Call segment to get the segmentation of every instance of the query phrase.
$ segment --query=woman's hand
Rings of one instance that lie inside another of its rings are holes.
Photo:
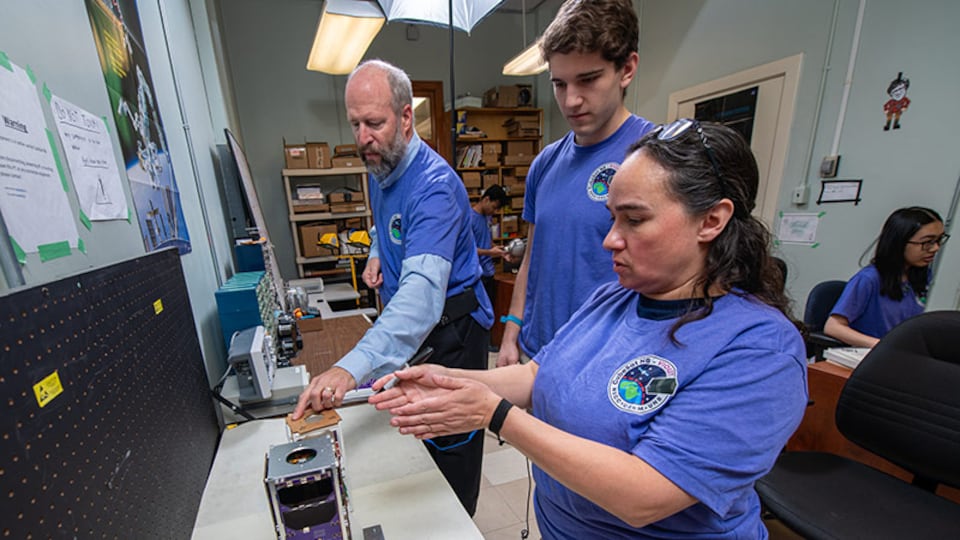
[[[376,381],[373,386],[374,391],[380,388],[394,375],[401,381],[392,388],[373,396],[368,400],[379,410],[388,410],[392,414],[391,425],[399,428],[400,433],[413,435],[419,439],[428,439],[440,436],[467,432],[486,427],[501,398],[482,383],[468,379],[448,376],[444,373],[445,369],[435,365],[422,365],[393,373]]]

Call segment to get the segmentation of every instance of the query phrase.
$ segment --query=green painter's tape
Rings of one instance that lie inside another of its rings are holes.
[[[773,245],[778,246],[780,245],[780,241],[776,239],[773,240]]]
[[[49,89],[45,82],[42,87],[42,94],[47,101],[50,102],[52,98],[52,93]]]
[[[128,223],[132,223],[132,212],[128,206],[128,214],[127,219]]]
[[[825,211],[821,211],[817,216],[818,218],[822,218],[826,213]]]
[[[83,238],[78,238],[78,248],[77,246],[78,251],[82,252],[82,253],[86,254],[85,244],[82,239]]]
[[[42,263],[53,259],[64,257],[70,255],[70,247],[68,241],[63,241],[38,246],[38,250]]]
[[[13,237],[11,235],[10,240],[11,244],[18,262],[22,265],[26,263],[26,254]]]
[[[1,66],[12,72],[13,70],[12,65],[8,57],[4,51],[0,51],[0,66]]]
[[[784,214],[783,211],[780,211],[779,213],[779,217],[782,218]]]
[[[82,210],[80,210],[79,214],[79,218],[81,222],[88,230],[92,230],[92,225],[90,220]]]
[[[52,154],[55,161],[62,186],[65,192],[69,193],[69,187],[67,183],[66,178],[60,157],[56,145],[53,133],[47,128],[46,131]]]
[[[103,116],[101,117],[104,123],[106,130],[109,135],[110,132],[109,123],[106,116]]]
[[[25,69],[25,71],[32,84],[36,85],[36,78],[31,68],[28,64]]]
[[[817,242],[813,244],[812,243],[811,248],[817,248],[820,244],[821,243]]]

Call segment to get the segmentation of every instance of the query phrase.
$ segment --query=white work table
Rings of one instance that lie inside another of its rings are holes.
[[[389,415],[365,404],[339,409],[344,440],[344,476],[350,499],[352,534],[355,539],[363,539],[363,529],[380,524],[385,540],[449,538],[482,540],[482,536],[439,471],[421,442],[409,436],[402,436],[389,423]],[[288,442],[284,420],[279,418],[247,422],[224,432],[204,491],[192,538],[197,539],[265,539],[276,538],[272,513],[264,483],[265,456],[270,446]]]

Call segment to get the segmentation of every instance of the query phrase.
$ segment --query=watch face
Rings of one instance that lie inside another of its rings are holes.
[[[520,87],[519,89],[517,101],[519,106],[530,106],[532,103],[532,90],[528,87]]]

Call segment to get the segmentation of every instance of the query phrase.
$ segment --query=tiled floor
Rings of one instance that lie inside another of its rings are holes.
[[[528,479],[528,467],[526,459],[520,452],[508,445],[499,446],[495,436],[487,431],[484,450],[483,474],[477,510],[473,519],[486,540],[519,540],[525,524],[528,496],[528,489],[532,489],[532,479]],[[530,533],[528,538],[535,540],[540,538],[531,506],[530,511]]]
[[[480,494],[477,509],[473,519],[486,540],[521,540],[521,530],[526,528],[527,500],[532,504],[532,478],[527,477],[529,468],[526,459],[519,451],[507,444],[500,446],[493,434],[487,431],[485,439],[483,469]],[[800,540],[801,537],[793,533],[775,520],[765,521],[769,531],[771,540]],[[540,537],[532,507],[529,509],[529,540],[538,540]],[[491,353],[491,368],[495,366],[496,353]]]

